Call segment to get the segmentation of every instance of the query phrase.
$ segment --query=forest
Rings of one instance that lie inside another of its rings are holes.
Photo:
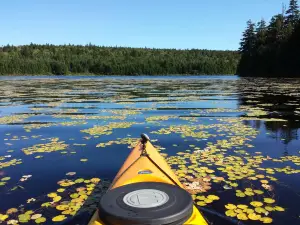
[[[110,47],[96,46],[91,44],[83,46],[79,45],[53,45],[49,44],[43,45],[31,44],[30,45],[18,46],[14,46],[8,45],[0,47],[0,75],[64,75],[73,74],[118,75],[145,75],[192,74],[235,74],[240,56],[239,51],[222,51],[200,50],[195,49],[187,50],[165,49],[136,48]]]
[[[256,23],[250,20],[247,23],[247,27],[243,34],[239,50],[241,54],[241,58],[237,68],[237,74],[241,76],[268,77],[300,77],[300,18],[298,2],[297,0],[291,0],[287,9],[283,6],[282,13],[273,16],[268,24],[264,19]]]

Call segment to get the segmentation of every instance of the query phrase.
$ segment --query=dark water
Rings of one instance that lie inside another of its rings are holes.
[[[148,133],[154,144],[166,156],[168,161],[186,185],[195,182],[191,179],[200,179],[200,186],[211,186],[206,192],[198,193],[193,197],[215,195],[221,198],[212,202],[200,200],[204,207],[224,215],[228,202],[235,205],[243,204],[254,210],[250,203],[254,201],[262,202],[264,206],[256,206],[257,216],[273,218],[273,224],[300,224],[299,195],[300,191],[300,143],[298,139],[300,123],[300,79],[240,79],[234,76],[170,77],[76,77],[0,77],[0,181],[0,214],[5,215],[8,209],[17,208],[8,212],[9,217],[2,223],[12,220],[20,220],[29,224],[35,224],[35,216],[31,219],[32,215],[41,214],[46,220],[45,224],[52,224],[52,217],[64,214],[66,218],[72,217],[83,204],[85,200],[79,200],[79,196],[85,199],[93,189],[95,184],[101,185],[103,180],[112,180],[141,133]],[[248,218],[251,212],[239,212],[236,214],[246,214],[245,224],[263,224],[258,220],[254,221]],[[243,197],[237,197],[236,192],[247,192],[246,187],[251,190]],[[71,182],[69,186],[63,187],[57,182],[68,179],[65,183]],[[33,175],[23,182],[19,180],[25,175]],[[58,205],[68,205],[66,210],[57,209]],[[276,201],[271,203],[264,202],[264,198],[270,198]],[[261,194],[249,193],[259,189]],[[41,205],[46,202],[52,202],[46,207]],[[59,187],[67,189],[58,192]],[[50,193],[56,193],[51,197],[46,195]],[[223,179],[217,183],[216,177]],[[82,182],[79,178],[83,178],[87,182]],[[57,195],[63,198],[53,199]],[[92,179],[101,178],[100,182]],[[270,211],[264,210],[267,205]],[[70,172],[77,174],[65,175]]]

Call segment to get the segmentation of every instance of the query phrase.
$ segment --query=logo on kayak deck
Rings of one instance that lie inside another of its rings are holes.
[[[139,171],[138,174],[150,174],[154,173],[150,170],[141,170],[143,171]]]

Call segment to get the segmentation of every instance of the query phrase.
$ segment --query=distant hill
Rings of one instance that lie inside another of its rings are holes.
[[[0,75],[37,75],[42,74],[46,75],[85,74],[108,75],[141,75],[145,74],[149,75],[170,74],[234,74],[237,69],[237,65],[241,55],[236,51],[223,51],[201,50],[194,49],[188,50],[164,49],[136,48],[112,47],[104,47],[92,45],[81,46],[79,45],[43,45],[32,44],[21,46],[6,46],[0,47]]]

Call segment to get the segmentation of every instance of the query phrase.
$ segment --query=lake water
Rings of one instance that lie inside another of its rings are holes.
[[[1,76],[0,81],[0,219],[5,220],[2,224],[12,223],[14,219],[27,224],[53,224],[52,219],[65,222],[85,207],[90,211],[94,209],[97,199],[92,197],[92,190],[100,198],[102,189],[112,180],[142,132],[147,133],[190,192],[194,194],[195,202],[202,207],[229,217],[235,220],[241,220],[243,224],[259,224],[273,220],[273,224],[300,224],[299,196],[300,192],[300,143],[298,139],[300,123],[300,79],[289,79],[239,78],[235,76],[211,76],[115,77],[76,76],[62,77],[11,77]],[[208,215],[208,219],[216,224],[226,224]]]

